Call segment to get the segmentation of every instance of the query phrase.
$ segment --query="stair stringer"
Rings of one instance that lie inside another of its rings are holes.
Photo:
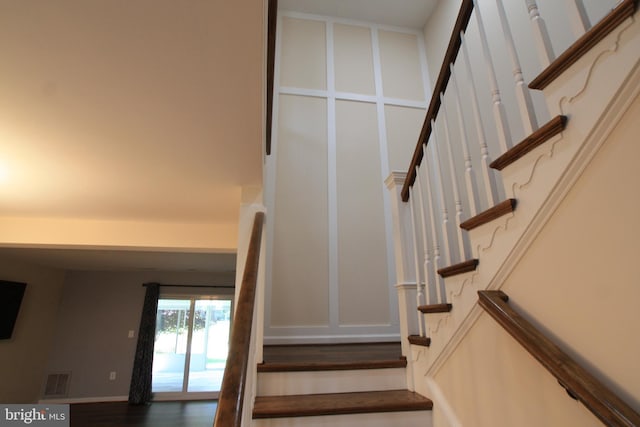
[[[565,114],[569,119],[566,130],[535,149],[501,172],[507,197],[517,198],[517,206],[514,212],[470,231],[470,238],[474,257],[479,259],[480,263],[476,271],[445,279],[448,301],[453,304],[453,311],[445,314],[427,314],[427,335],[431,337],[431,347],[411,346],[411,352],[408,356],[416,392],[433,397],[434,377],[468,332],[482,312],[477,303],[477,290],[499,289],[544,225],[552,215],[597,151],[607,138],[640,90],[640,54],[636,51],[640,41],[640,25],[635,14],[605,38],[561,76],[544,90],[551,114]],[[434,411],[438,411],[438,398],[434,402]],[[441,400],[446,397],[440,393]]]

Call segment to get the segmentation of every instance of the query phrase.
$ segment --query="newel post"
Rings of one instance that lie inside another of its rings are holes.
[[[390,194],[393,229],[393,239],[396,270],[396,287],[398,294],[400,331],[403,355],[408,358],[407,373],[407,380],[408,388],[413,391],[413,378],[411,362],[411,347],[408,341],[408,336],[418,334],[418,326],[416,312],[416,293],[415,260],[412,234],[410,204],[402,201],[401,191],[407,174],[403,172],[393,171],[385,181]]]

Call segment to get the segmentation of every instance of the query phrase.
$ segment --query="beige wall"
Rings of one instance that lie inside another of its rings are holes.
[[[426,107],[421,33],[413,31],[391,31],[368,24],[284,14],[280,24],[279,74],[276,78],[277,125],[273,156],[267,159],[267,201],[273,249],[268,283],[265,338],[268,342],[306,340],[314,341],[398,339],[397,304],[392,287],[394,274],[389,237],[390,220],[383,181],[392,169],[407,169],[415,146]]]
[[[390,322],[386,256],[385,224],[383,205],[383,194],[378,185],[383,179],[380,170],[380,158],[379,151],[372,148],[372,141],[378,141],[376,109],[375,104],[339,100],[336,104],[336,119],[337,173],[338,243],[339,321],[341,325],[386,324]]]
[[[633,104],[506,280],[502,289],[509,295],[511,304],[634,408],[640,412],[640,372],[637,368],[640,352],[638,336],[640,288],[636,283],[635,258],[640,248],[640,228],[635,226],[640,215],[640,200],[637,189],[640,173],[635,165],[640,149],[636,142],[640,129],[640,99],[636,98]],[[579,404],[568,398],[550,375],[488,316],[483,314],[435,377],[463,425],[492,426],[538,426],[542,425],[587,426],[601,424]]]
[[[373,67],[373,52],[371,44],[371,34],[369,28],[357,26],[340,24],[334,24],[334,39],[335,45],[334,49],[335,67],[335,89],[338,91],[351,92],[370,95],[375,95],[376,91],[375,86]]]
[[[280,96],[279,103],[278,147],[275,213],[266,220],[273,220],[275,225],[273,248],[272,306],[270,324],[277,326],[297,325],[312,326],[329,325],[328,274],[327,155],[326,99],[295,96]]]
[[[235,279],[234,273],[217,274],[213,273],[165,272],[69,272],[64,284],[57,324],[53,333],[54,341],[47,365],[47,373],[72,372],[67,399],[119,397],[128,396],[139,325],[145,290],[142,284],[149,282],[184,285],[211,285],[232,286]],[[176,288],[162,288],[161,294],[167,292],[177,292]],[[110,381],[108,376],[111,371],[116,371],[116,380]],[[128,338],[128,330],[135,330],[135,338]]]
[[[320,22],[289,18],[281,21],[281,31],[284,36],[280,47],[282,59],[279,78],[280,85],[313,89],[326,89],[326,51],[325,26]]]
[[[429,59],[428,64],[428,70],[431,87],[433,87],[438,76],[444,55],[447,48],[452,31],[460,6],[459,2],[447,1],[439,1],[428,20],[423,30],[424,34],[426,54]]]
[[[640,287],[636,284],[635,257],[640,251],[640,228],[636,225],[640,214],[640,197],[637,186],[640,181],[640,173],[635,164],[640,155],[637,137],[640,133],[640,98],[636,98],[633,104],[585,172],[530,248],[526,256],[507,280],[503,289],[534,319],[545,329],[558,336],[572,354],[577,354],[617,391],[632,399],[636,408],[640,410],[640,372],[637,368],[637,362],[640,358],[640,342],[638,338]]]
[[[58,247],[79,246],[102,247],[128,247],[137,249],[174,250],[179,249],[202,250],[235,251],[237,244],[238,226],[237,222],[221,223],[131,221],[86,219],[19,217],[0,217],[0,228],[2,232],[2,245],[7,246],[38,246],[42,245]],[[240,206],[239,188],[237,201]]]
[[[423,71],[420,63],[419,48],[419,39],[413,34],[401,33],[393,31],[386,31],[380,30],[378,34],[380,47],[381,66],[384,96],[387,97],[420,101],[425,100],[424,87],[422,76]]]
[[[435,379],[452,406],[461,425],[483,427],[537,427],[544,426],[594,427],[603,425],[580,404],[570,398],[556,380],[505,331],[488,315],[483,314],[438,374]]]
[[[63,271],[40,267],[4,257],[0,261],[0,279],[5,280],[23,282],[27,284],[12,338],[0,342],[0,401],[4,403],[35,403],[39,398],[48,355],[53,342],[59,303],[65,278]]]

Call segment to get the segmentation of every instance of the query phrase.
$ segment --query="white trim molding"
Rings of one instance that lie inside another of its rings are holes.
[[[390,173],[385,107],[392,106],[424,110],[428,107],[429,87],[427,64],[424,49],[424,34],[417,29],[402,28],[346,19],[286,11],[279,11],[278,22],[274,92],[274,122],[271,159],[267,160],[266,185],[266,204],[270,214],[267,219],[269,254],[267,258],[267,273],[265,319],[265,343],[338,342],[367,342],[399,340],[400,323],[397,290],[393,288],[396,281],[394,242],[393,201],[383,182],[378,183],[383,198],[388,274],[389,324],[379,325],[340,325],[338,269],[338,214],[337,199],[338,193],[336,147],[336,102],[340,100],[376,104],[377,129],[378,135],[377,148],[380,154],[381,177],[385,177]],[[322,327],[302,325],[284,328],[271,325],[271,304],[273,243],[276,189],[278,102],[281,95],[321,98],[327,100],[327,155],[328,213],[327,217],[329,234],[328,251],[329,267],[329,309],[327,325]],[[326,89],[316,89],[282,86],[279,79],[281,62],[282,22],[285,18],[316,21],[325,25],[326,67]],[[335,85],[334,42],[333,32],[335,24],[344,24],[370,29],[375,91],[375,95],[336,91]],[[424,96],[424,100],[391,98],[384,95],[382,69],[378,37],[380,30],[414,35],[417,41],[418,59],[421,69],[421,82],[425,92],[419,94],[418,99]]]

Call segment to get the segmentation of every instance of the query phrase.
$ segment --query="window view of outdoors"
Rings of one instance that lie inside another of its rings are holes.
[[[227,356],[231,313],[231,300],[160,299],[158,305],[153,367],[153,392],[212,392],[219,391]],[[190,335],[191,339],[190,352],[187,351]],[[188,362],[186,358],[190,354]]]

